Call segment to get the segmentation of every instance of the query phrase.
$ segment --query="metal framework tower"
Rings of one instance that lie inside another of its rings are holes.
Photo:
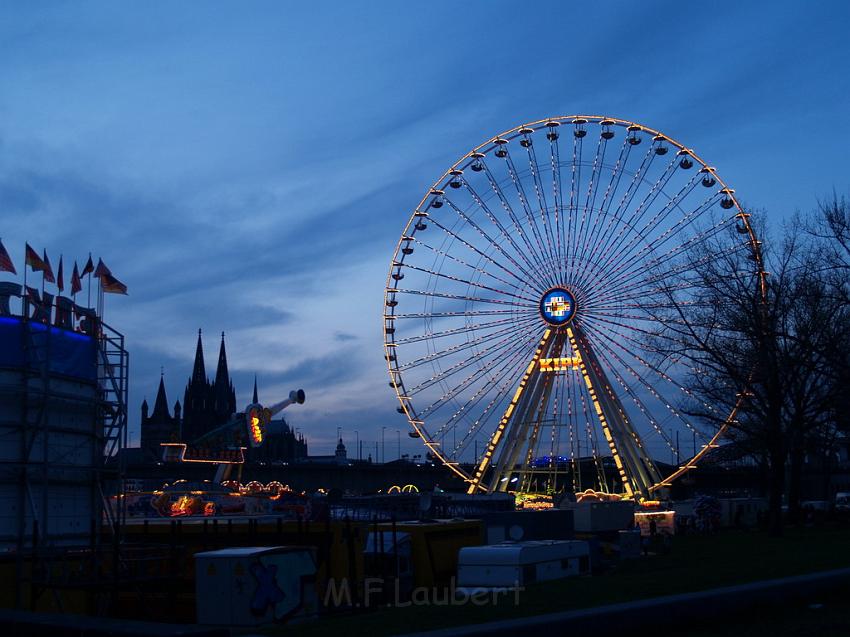
[[[10,504],[0,515],[0,544],[16,557],[17,605],[22,605],[23,591],[28,583],[31,597],[58,584],[56,569],[44,566],[73,548],[87,548],[93,557],[104,541],[103,532],[118,533],[123,521],[121,451],[127,444],[128,355],[122,334],[101,322],[94,310],[73,306],[73,317],[53,317],[48,306],[34,308],[31,300],[20,297],[20,285],[5,283],[6,300],[0,307],[0,337],[5,355],[0,357],[0,494]]]

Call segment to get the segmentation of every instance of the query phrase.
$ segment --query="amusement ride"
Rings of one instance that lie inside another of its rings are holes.
[[[523,124],[489,139],[460,158],[430,187],[410,217],[393,254],[385,289],[383,323],[385,358],[401,412],[432,454],[466,482],[469,493],[545,493],[590,491],[643,502],[662,496],[673,481],[695,467],[704,455],[718,446],[745,395],[744,388],[731,388],[735,406],[710,425],[689,416],[681,406],[695,398],[687,387],[687,375],[700,372],[675,356],[661,355],[656,345],[668,320],[686,327],[702,259],[742,253],[755,281],[765,289],[760,244],[746,212],[716,171],[689,148],[658,131],[630,121],[602,116],[563,116]],[[594,484],[582,483],[581,459],[594,464]]]

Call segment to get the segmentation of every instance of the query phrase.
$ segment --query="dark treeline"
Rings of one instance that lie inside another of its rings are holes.
[[[761,242],[753,242],[743,225],[686,254],[688,275],[657,292],[666,300],[657,318],[662,327],[649,338],[662,364],[684,363],[690,370],[686,383],[691,397],[684,410],[704,423],[708,431],[728,422],[725,451],[756,460],[767,475],[770,532],[781,533],[783,497],[787,502],[789,520],[798,521],[805,457],[832,462],[837,438],[850,430],[850,215],[846,199],[832,196],[806,217],[797,214],[781,228],[768,228],[761,213],[749,217]]]

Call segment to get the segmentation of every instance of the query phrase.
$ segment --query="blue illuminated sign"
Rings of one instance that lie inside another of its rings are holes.
[[[572,293],[563,288],[556,287],[547,291],[541,299],[539,308],[540,314],[544,321],[550,325],[557,327],[565,325],[570,322],[575,315],[576,311],[576,305],[575,298]]]

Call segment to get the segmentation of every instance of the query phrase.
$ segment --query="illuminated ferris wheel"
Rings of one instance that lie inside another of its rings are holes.
[[[693,467],[718,442],[738,406],[711,426],[693,420],[679,407],[691,396],[683,379],[692,371],[674,357],[660,357],[650,343],[661,335],[660,316],[687,323],[687,301],[700,247],[745,254],[756,275],[763,275],[759,243],[732,190],[693,151],[657,131],[629,121],[597,116],[568,116],[542,120],[511,129],[478,146],[449,168],[431,187],[412,214],[396,247],[387,280],[383,323],[390,382],[413,431],[438,458],[467,482],[469,493],[502,491],[551,492],[589,489],[645,500]],[[593,480],[583,479],[582,460],[593,465]],[[679,314],[673,319],[664,311],[674,306]]]

